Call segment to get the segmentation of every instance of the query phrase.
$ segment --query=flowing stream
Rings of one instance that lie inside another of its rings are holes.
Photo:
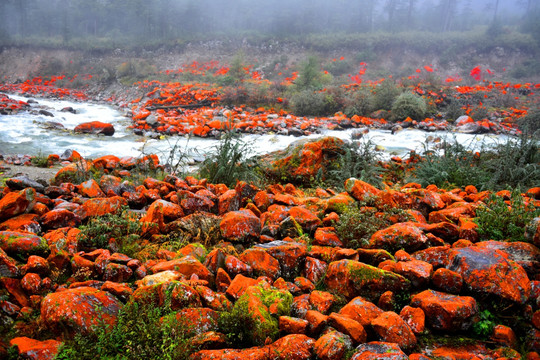
[[[0,154],[25,154],[34,155],[54,153],[61,154],[68,149],[76,150],[85,158],[96,158],[103,155],[130,156],[138,157],[144,154],[156,153],[163,162],[169,155],[171,148],[176,144],[176,148],[201,158],[219,143],[216,139],[181,136],[162,139],[147,139],[133,134],[128,127],[132,121],[120,111],[108,105],[85,102],[77,102],[62,100],[41,99],[37,98],[30,111],[22,111],[14,115],[0,115]],[[442,132],[428,132],[412,129],[406,129],[394,134],[386,130],[371,130],[363,137],[375,143],[382,152],[383,158],[388,158],[393,155],[405,156],[412,150],[423,152],[423,145],[427,139],[448,138],[469,146],[473,149],[479,149],[483,143],[487,145],[502,141],[507,136],[487,135],[478,135]],[[320,134],[300,137],[268,134],[262,135],[245,134],[242,138],[252,145],[253,154],[262,154],[286,148],[290,144],[302,138],[316,138],[329,135],[349,141],[355,128],[342,131],[322,130]],[[90,121],[99,121],[113,124],[115,129],[114,136],[75,134],[71,131],[79,124]],[[61,124],[64,129],[52,129],[46,126],[52,122]],[[27,101],[27,97],[16,95],[8,95],[13,99]],[[76,110],[76,114],[60,111],[68,106]],[[54,117],[39,114],[40,108],[49,111]]]

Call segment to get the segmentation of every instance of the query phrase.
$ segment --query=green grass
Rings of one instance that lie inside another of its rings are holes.
[[[511,192],[511,196],[508,205],[502,197],[492,194],[488,199],[484,201],[485,205],[478,208],[476,212],[476,216],[475,222],[479,225],[477,230],[482,240],[517,241],[521,241],[526,242],[525,231],[526,226],[531,222],[533,218],[540,216],[540,209],[536,209],[533,204],[525,204],[518,188]]]

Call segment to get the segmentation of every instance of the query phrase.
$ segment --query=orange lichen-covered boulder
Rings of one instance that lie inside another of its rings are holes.
[[[197,275],[199,279],[205,280],[209,282],[213,282],[213,277],[209,270],[200,262],[195,258],[191,256],[186,256],[179,259],[175,259],[158,263],[151,268],[153,273],[158,273],[163,271],[172,270],[176,271],[182,274],[188,278],[192,276],[193,274]]]
[[[314,231],[321,223],[321,220],[311,211],[304,207],[298,206],[293,206],[289,211],[289,216],[295,219],[295,220],[305,231],[310,232]]]
[[[267,252],[279,262],[281,275],[286,279],[293,279],[303,269],[307,252],[307,247],[303,244],[293,242],[279,241],[274,241],[269,243],[256,245],[256,247],[266,249]]]
[[[378,231],[373,234],[370,239],[367,247],[371,249],[377,249],[382,248],[391,251],[395,251],[402,249],[410,253],[411,252],[422,249],[427,247],[428,238],[419,227],[415,226],[414,223],[397,223],[384,229]]]
[[[27,214],[22,214],[0,223],[0,231],[8,230],[13,231],[28,232],[36,234],[40,232],[41,230],[40,224],[38,222],[39,215],[32,213]],[[44,206],[48,210],[44,204],[39,204]]]
[[[348,193],[358,201],[362,201],[366,200],[380,196],[381,191],[373,186],[361,180],[353,178],[351,178],[345,181],[345,188]]]
[[[57,334],[61,334],[68,330],[67,335],[73,335],[77,333],[88,334],[94,332],[94,327],[106,325],[111,326],[115,324],[117,316],[122,304],[118,299],[107,292],[90,287],[77,287],[79,288],[70,289],[59,292],[51,293],[44,298],[41,304],[41,321],[46,327]]]
[[[10,256],[17,257],[26,258],[31,255],[44,255],[49,252],[49,248],[45,239],[39,236],[33,234],[9,231],[0,231],[0,248]]]
[[[514,261],[520,265],[527,273],[532,281],[540,268],[540,249],[530,243],[517,241],[513,242],[501,241],[492,241],[485,241],[474,244],[476,246],[499,250],[508,255],[509,259]]]
[[[91,165],[91,164],[82,159],[65,166],[59,170],[56,174],[52,182],[53,185],[59,185],[62,183],[78,183],[88,175]]]
[[[366,326],[370,325],[371,321],[384,312],[374,304],[366,300],[361,297],[357,297],[353,299],[340,310],[339,313],[352,319],[358,321],[361,325]]]
[[[261,230],[261,220],[249,210],[240,210],[226,213],[220,223],[220,227],[223,237],[228,240],[238,242],[244,242],[256,239],[259,237]]]
[[[472,292],[483,295],[492,295],[501,299],[523,304],[528,301],[531,293],[531,284],[525,271],[521,266],[514,261],[509,259],[505,253],[499,250],[482,247],[474,247],[456,248],[450,250],[449,269],[458,272],[463,278],[466,287]]]
[[[97,182],[93,179],[91,179],[84,182],[77,186],[78,192],[82,195],[89,198],[104,197],[106,197],[104,193]]]
[[[130,300],[138,303],[151,304],[158,306],[162,306],[165,304],[170,304],[172,310],[177,310],[190,307],[201,307],[202,303],[198,292],[192,287],[182,281],[170,280],[168,281],[151,285],[141,286],[135,290]]]
[[[318,359],[325,360],[338,360],[343,359],[346,352],[352,349],[352,343],[350,337],[340,332],[336,331],[329,331],[317,340],[314,345],[314,349]]]
[[[472,324],[473,319],[478,311],[476,301],[474,298],[467,296],[457,296],[430,290],[426,290],[412,297],[410,306],[421,308],[424,311],[428,325],[434,329],[452,332],[463,330],[467,330]]]
[[[57,229],[65,227],[75,227],[81,224],[81,219],[78,215],[73,212],[66,209],[54,209],[47,212],[39,219],[44,229]]]
[[[10,340],[10,345],[16,347],[19,357],[24,359],[45,360],[51,360],[55,359],[59,351],[60,347],[63,343],[61,341],[53,340],[40,341],[26,337],[17,337]]]
[[[388,311],[381,314],[371,322],[372,327],[379,337],[381,341],[389,342],[398,344],[401,349],[407,350],[413,348],[417,342],[416,337],[408,325],[399,315],[392,311]]]
[[[325,177],[328,165],[338,154],[343,152],[344,141],[335,137],[324,137],[319,139],[313,140],[306,139],[297,141],[293,143],[285,150],[274,152],[266,156],[266,161],[272,166],[266,171],[270,174],[284,176],[288,181],[297,182],[306,182],[320,173]]]
[[[81,123],[74,128],[74,133],[97,134],[102,134],[108,136],[112,136],[115,132],[114,126],[109,123],[105,123],[97,121],[93,121],[91,122]]]
[[[379,360],[408,360],[407,356],[400,348],[397,343],[377,342],[370,342],[368,343],[360,344],[355,350],[354,354],[352,355],[351,360],[371,360],[375,359]]]
[[[277,279],[280,275],[280,265],[278,261],[264,250],[261,248],[250,248],[240,254],[239,259],[250,266],[256,276],[267,276],[272,279]]]
[[[383,270],[357,261],[344,259],[345,260],[336,261],[329,264],[325,280],[328,289],[348,298],[352,298],[360,295],[372,299],[376,298],[386,291],[398,292],[403,291],[409,288],[410,282],[402,276],[392,272]]]
[[[36,190],[32,188],[28,188],[17,192],[11,192],[7,193],[4,197],[0,199],[0,221],[5,220],[10,218],[21,214],[30,212],[35,204],[36,202]]]
[[[293,360],[307,360],[312,358],[314,344],[315,340],[303,334],[290,334],[292,335],[287,335],[277,340],[273,343],[267,346],[267,350],[270,355],[268,359],[284,360],[288,359]]]
[[[127,201],[122,197],[118,196],[107,198],[94,198],[86,201],[77,212],[78,214],[83,220],[89,217],[100,216],[107,214],[117,214],[123,206],[127,205]]]
[[[217,325],[218,317],[218,313],[208,308],[195,307],[191,308],[185,308],[175,313],[165,317],[161,320],[172,320],[171,324],[173,328],[178,328],[188,336],[198,335],[210,331],[217,331],[218,327]]]

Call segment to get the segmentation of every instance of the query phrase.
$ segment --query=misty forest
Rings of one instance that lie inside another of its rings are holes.
[[[540,0],[275,0],[0,0],[0,359],[145,359],[376,360],[540,359]]]

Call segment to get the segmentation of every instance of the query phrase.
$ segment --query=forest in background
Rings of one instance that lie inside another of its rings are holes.
[[[461,0],[440,0],[434,1],[412,0],[355,0],[326,1],[287,0],[267,1],[239,0],[228,2],[215,0],[5,0],[0,3],[0,45],[15,45],[70,46],[74,48],[105,48],[147,45],[182,44],[188,41],[217,39],[230,36],[251,38],[264,36],[282,40],[302,39],[309,35],[348,34],[387,32],[394,33],[416,31],[432,33],[461,32],[470,31],[482,26],[488,27],[489,35],[495,36],[512,31],[531,34],[538,43],[540,36],[540,0],[485,0],[481,1]]]

